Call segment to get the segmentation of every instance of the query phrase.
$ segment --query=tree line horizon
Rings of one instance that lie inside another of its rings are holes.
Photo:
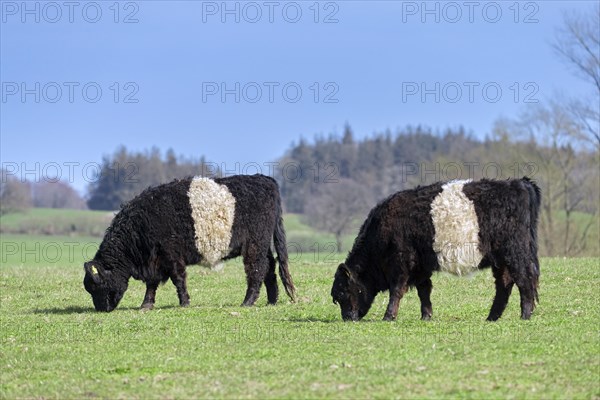
[[[268,173],[279,182],[285,212],[301,214],[301,220],[315,229],[332,233],[336,239],[338,251],[342,251],[342,237],[356,230],[370,209],[378,202],[395,192],[440,181],[459,179],[502,179],[530,177],[542,187],[544,199],[541,222],[542,252],[547,255],[561,241],[562,252],[569,254],[585,253],[585,240],[591,233],[598,210],[598,192],[597,151],[589,146],[577,146],[571,142],[550,147],[539,143],[535,136],[524,137],[509,137],[501,120],[495,126],[492,135],[480,140],[461,127],[438,132],[421,126],[400,128],[394,133],[387,131],[356,139],[350,125],[346,124],[342,135],[317,135],[311,140],[302,138],[263,171],[247,171]],[[134,152],[121,145],[112,155],[104,157],[100,165],[103,173],[89,185],[86,199],[82,198],[67,182],[48,182],[24,183],[10,176],[3,176],[2,213],[25,211],[28,207],[71,208],[114,211],[148,187],[192,175],[215,177],[229,175],[202,157],[193,159],[177,156],[171,148],[163,155],[158,148]],[[570,236],[564,244],[564,234]],[[580,220],[585,215],[583,226]]]

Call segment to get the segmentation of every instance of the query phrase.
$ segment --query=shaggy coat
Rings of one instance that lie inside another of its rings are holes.
[[[452,181],[395,193],[373,208],[362,226],[346,261],[337,268],[331,293],[334,303],[339,303],[343,320],[359,320],[367,313],[377,293],[388,290],[390,297],[384,320],[396,320],[400,300],[410,287],[416,287],[421,303],[421,319],[430,319],[432,314],[430,296],[432,288],[431,276],[434,271],[444,271],[459,275],[467,274],[479,268],[491,266],[495,278],[496,294],[487,320],[495,321],[502,315],[514,284],[519,288],[521,302],[521,318],[529,319],[535,305],[540,271],[537,254],[537,224],[541,193],[536,184],[527,178],[502,181],[487,180],[477,181]]]
[[[279,189],[275,179],[258,174],[251,176],[236,176],[214,179],[196,177],[179,180],[147,189],[123,206],[112,222],[93,260],[85,263],[84,287],[91,294],[96,310],[111,311],[117,306],[127,288],[130,277],[144,281],[147,289],[141,308],[151,309],[155,301],[155,293],[159,284],[171,279],[177,289],[180,305],[185,306],[190,303],[186,284],[186,265],[201,264],[212,267],[226,259],[242,256],[247,278],[247,291],[242,305],[252,306],[258,298],[261,284],[265,284],[269,304],[277,303],[278,291],[275,269],[276,262],[271,249],[271,239],[278,257],[280,276],[289,297],[294,301],[295,289],[287,267],[288,260]]]

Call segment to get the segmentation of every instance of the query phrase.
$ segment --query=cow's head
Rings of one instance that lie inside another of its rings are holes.
[[[343,262],[339,266],[336,272],[331,292],[334,304],[340,304],[342,318],[346,321],[358,321],[366,315],[375,297],[375,293],[361,281],[358,273],[359,267],[352,271]]]
[[[106,269],[96,260],[84,263],[85,276],[83,282],[86,290],[91,294],[96,311],[110,312],[116,308],[127,288],[127,279],[124,283],[114,275],[114,272]]]

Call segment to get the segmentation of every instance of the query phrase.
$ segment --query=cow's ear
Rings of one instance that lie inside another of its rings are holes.
[[[103,282],[104,276],[104,271],[98,264],[93,261],[92,261],[84,263],[84,268],[86,272],[86,273],[90,275],[90,276],[96,284],[100,284]]]
[[[349,276],[350,282],[356,283],[360,272],[360,265],[356,264],[352,266],[354,267],[353,268],[352,271],[351,271]]]
[[[338,271],[343,274],[349,277],[351,276],[351,272],[347,266],[343,263],[341,263],[338,267]]]

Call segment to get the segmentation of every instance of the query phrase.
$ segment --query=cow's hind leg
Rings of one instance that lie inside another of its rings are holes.
[[[514,283],[506,267],[499,267],[493,266],[492,269],[495,280],[496,294],[489,314],[487,318],[488,321],[496,321],[501,317],[507,305]]]
[[[144,299],[142,304],[141,307],[142,310],[150,310],[154,307],[156,291],[158,286],[158,282],[147,282],[146,285],[146,291]]]
[[[417,287],[418,295],[420,299],[421,305],[421,315],[422,313],[421,320],[430,320],[432,316],[432,306],[430,298],[431,293],[432,289],[432,282],[430,278],[427,279],[416,286]]]
[[[190,297],[187,290],[187,275],[184,263],[177,263],[174,267],[170,277],[177,290],[180,306],[185,307],[190,304]]]
[[[274,258],[271,250],[270,249],[267,255],[269,267],[264,281],[267,293],[268,303],[271,304],[276,304],[278,299],[278,287],[275,270],[276,262]]]
[[[528,252],[524,251],[517,255],[520,257],[513,257],[507,264],[510,275],[512,279],[517,286],[520,293],[521,319],[525,320],[529,319],[535,307],[535,301],[537,294],[537,278],[536,267],[533,263],[529,261],[529,257]]]
[[[261,286],[265,279],[269,266],[269,260],[263,255],[258,255],[257,253],[247,252],[244,256],[244,264],[247,281],[247,290],[242,306],[253,306],[259,296]]]
[[[532,313],[535,307],[535,300],[536,292],[535,285],[532,281],[531,277],[527,276],[527,274],[522,271],[520,271],[513,274],[513,279],[519,289],[520,294],[521,318],[522,319],[526,320],[530,319]]]

